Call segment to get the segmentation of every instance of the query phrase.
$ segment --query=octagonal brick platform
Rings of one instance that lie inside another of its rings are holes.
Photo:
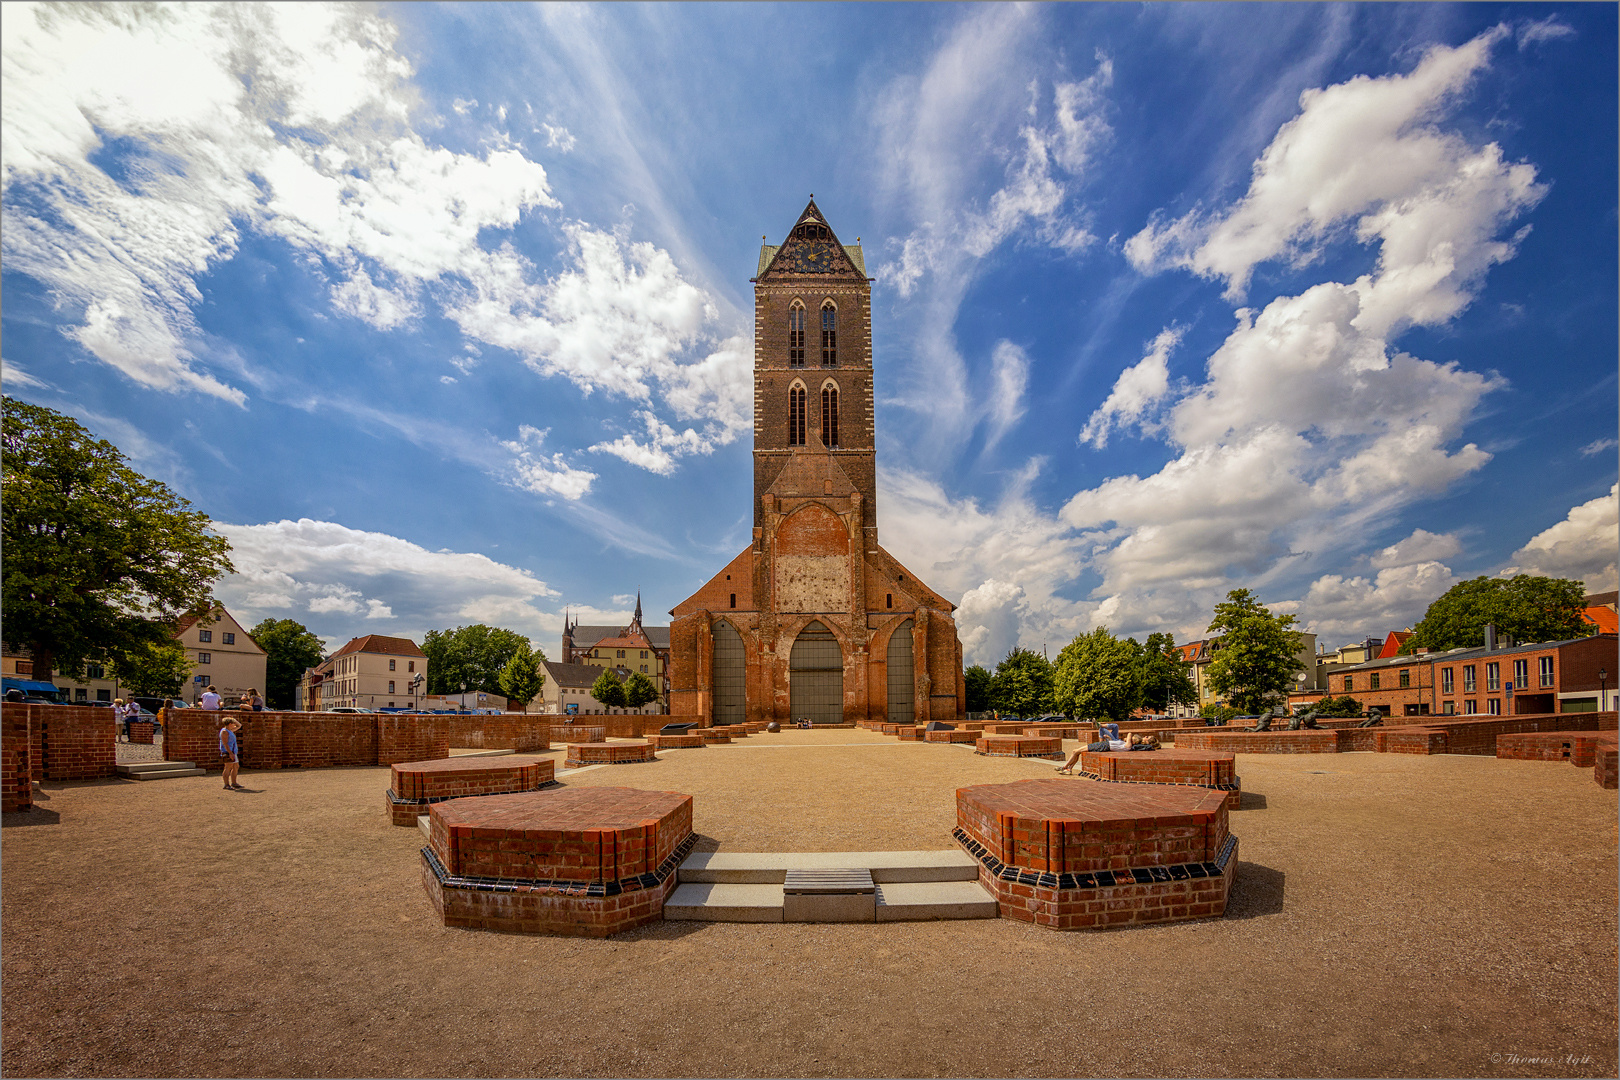
[[[702,732],[692,731],[679,734],[658,734],[646,736],[646,741],[658,750],[686,748],[702,748],[705,744]]]
[[[606,737],[606,727],[594,727],[582,725],[556,724],[549,727],[549,741],[553,743],[597,743],[604,742]]]
[[[596,743],[573,743],[568,745],[564,768],[575,768],[603,764],[629,764],[655,761],[658,747],[648,740]]]
[[[450,800],[432,805],[429,817],[430,844],[422,849],[423,883],[436,912],[447,926],[503,931],[601,937],[662,919],[663,904],[676,883],[676,869],[694,845],[691,796],[681,793],[610,787],[582,788]]]
[[[1060,761],[1064,759],[1061,737],[1042,737],[1017,734],[982,734],[975,742],[975,753],[987,756],[1020,757],[1034,757]]]
[[[555,765],[552,759],[529,756],[512,755],[497,757],[463,757],[393,764],[391,768],[391,785],[385,796],[385,809],[395,826],[414,826],[419,816],[427,813],[432,804],[450,799],[532,791],[555,784]]]
[[[944,730],[924,730],[924,741],[932,743],[961,744],[975,744],[982,734],[978,730],[960,729]]]
[[[1215,751],[1161,748],[1153,751],[1084,752],[1079,763],[1080,774],[1098,780],[1122,783],[1188,785],[1227,793],[1227,811],[1238,809],[1241,799],[1240,779],[1235,771],[1235,754]]]
[[[958,826],[952,836],[980,862],[979,882],[998,899],[1001,915],[1057,929],[1073,929],[1203,918],[1222,915],[1236,869],[1237,839],[1229,833],[1225,793],[1188,786],[1084,783],[1057,778],[961,788],[957,792]]]

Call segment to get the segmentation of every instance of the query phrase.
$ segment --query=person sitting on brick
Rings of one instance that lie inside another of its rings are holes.
[[[1119,738],[1118,725],[1111,723],[1101,725],[1098,732],[1098,740],[1078,747],[1061,767],[1057,768],[1058,773],[1071,774],[1075,766],[1083,753],[1096,753],[1130,749],[1129,742]]]

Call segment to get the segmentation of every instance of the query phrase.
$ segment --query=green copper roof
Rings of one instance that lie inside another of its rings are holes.
[[[762,275],[781,246],[775,245],[762,244],[760,251],[756,277]],[[844,251],[859,272],[863,275],[867,274],[861,245],[842,245]]]
[[[757,277],[763,274],[772,258],[779,249],[779,245],[764,245],[762,244],[756,276]]]

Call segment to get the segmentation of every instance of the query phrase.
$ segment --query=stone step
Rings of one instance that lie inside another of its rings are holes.
[[[191,762],[165,762],[128,763],[119,765],[115,768],[119,775],[134,780],[154,780],[180,777],[206,775],[208,771],[197,767]]]
[[[424,814],[417,816],[417,825],[426,840],[431,842],[431,828],[429,815]]]
[[[781,884],[743,883],[697,883],[677,885],[664,905],[664,919],[678,921],[764,922],[779,923],[784,921],[784,895]]]
[[[935,851],[759,853],[737,852],[695,852],[679,866],[680,883],[782,884],[789,869],[813,870],[865,869],[870,871],[874,883],[958,881],[977,881],[979,862],[960,848]]]
[[[912,921],[916,920],[998,918],[997,900],[976,880],[964,880],[884,883],[876,886],[876,921]]]

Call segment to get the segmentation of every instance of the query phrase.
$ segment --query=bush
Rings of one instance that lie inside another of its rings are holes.
[[[1347,695],[1340,697],[1326,696],[1316,704],[1315,708],[1318,715],[1324,717],[1349,717],[1361,715],[1363,710],[1361,704],[1354,698]]]
[[[1236,708],[1214,704],[1202,706],[1198,714],[1202,718],[1215,720],[1219,722],[1228,722],[1240,714]]]

